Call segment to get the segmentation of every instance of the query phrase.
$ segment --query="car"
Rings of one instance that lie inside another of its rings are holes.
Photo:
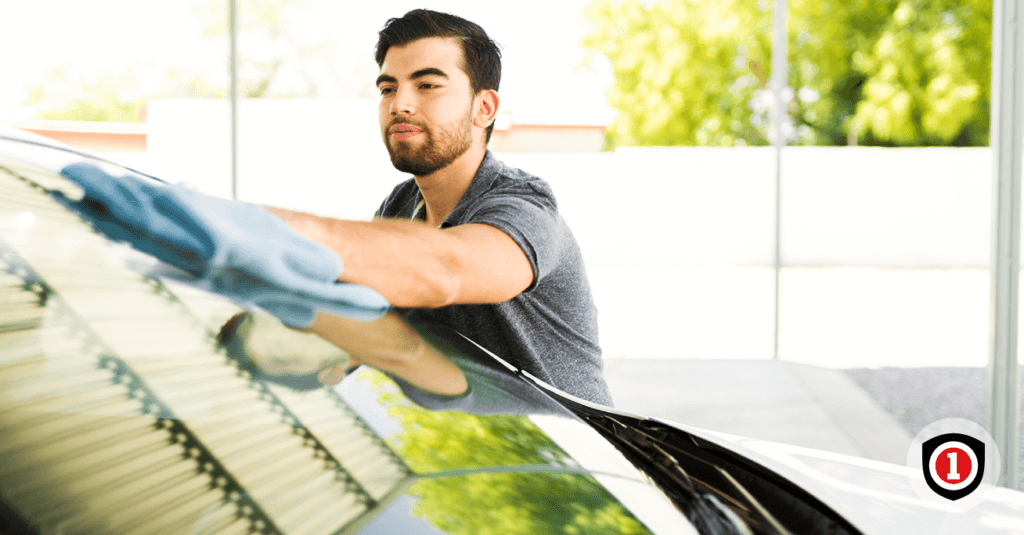
[[[100,233],[62,200],[82,195],[59,171],[70,163],[87,162],[115,168],[116,164],[25,132],[3,128],[0,141],[0,533],[241,533],[434,534],[438,533],[703,534],[803,534],[1024,533],[1024,493],[993,488],[971,509],[925,499],[913,491],[911,468],[814,450],[721,434],[597,405],[557,390],[453,331],[438,326],[414,325],[413,331],[462,370],[476,398],[431,395],[388,373],[363,364],[336,386],[298,392],[239,359],[224,328],[246,312],[232,301],[175,279],[160,277],[160,262]],[[118,172],[151,178],[118,166]]]

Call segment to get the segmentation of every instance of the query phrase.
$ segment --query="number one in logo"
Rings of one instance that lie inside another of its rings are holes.
[[[959,443],[948,443],[935,453],[936,471],[936,477],[938,477],[947,484],[952,485],[960,484],[969,479],[974,471],[974,464],[972,463],[970,453],[964,450],[967,447]],[[962,476],[961,471],[964,472]]]
[[[946,454],[949,460],[949,472],[946,478],[947,480],[952,481],[958,480],[961,478],[957,472],[957,451],[955,450]]]

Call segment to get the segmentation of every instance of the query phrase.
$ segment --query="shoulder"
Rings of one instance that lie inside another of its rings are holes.
[[[546,181],[530,173],[504,164],[488,153],[471,187],[452,215],[455,224],[482,223],[495,227],[509,235],[525,250],[550,239],[558,232],[561,220],[553,191]]]
[[[557,202],[554,194],[548,182],[537,176],[518,168],[511,167],[494,158],[493,162],[485,162],[490,175],[478,197],[480,202],[485,203],[502,198],[513,198],[520,199],[552,213],[557,212]]]

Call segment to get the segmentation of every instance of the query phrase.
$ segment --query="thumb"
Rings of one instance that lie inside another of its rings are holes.
[[[319,371],[317,375],[319,381],[326,386],[334,386],[341,382],[346,376],[347,366],[339,365]]]

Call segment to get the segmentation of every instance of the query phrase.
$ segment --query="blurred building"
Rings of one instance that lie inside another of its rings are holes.
[[[148,125],[144,123],[122,123],[44,120],[23,120],[21,121],[5,121],[3,125],[28,131],[74,147],[92,151],[113,152],[145,152],[147,148]]]
[[[93,151],[110,152],[146,152],[150,125],[146,123],[121,123],[43,120],[24,120],[20,121],[6,121],[4,125],[35,133],[74,147]],[[491,149],[500,152],[599,152],[603,150],[605,126],[595,125],[510,124],[494,130],[490,144]]]

